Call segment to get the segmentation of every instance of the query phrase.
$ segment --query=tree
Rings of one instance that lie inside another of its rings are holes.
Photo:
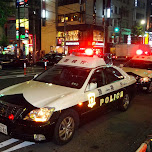
[[[9,3],[14,1],[12,0],[13,1],[9,0],[7,0],[3,1],[5,0],[0,0],[0,27],[1,25],[2,29],[7,21],[7,18],[15,13],[15,7],[13,6],[8,5],[11,4]]]
[[[8,5],[11,4],[9,3],[14,1],[12,0],[7,0],[3,1],[5,0],[0,0],[0,26],[2,29],[0,44],[1,46],[5,46],[9,43],[8,42],[6,35],[4,31],[5,31],[5,25],[7,22],[8,17],[13,15],[14,13],[15,15],[15,6]]]
[[[143,27],[143,26],[139,24],[135,24],[132,28],[131,32],[132,30],[132,35],[135,36],[139,37],[137,36],[142,35],[144,34]]]
[[[132,39],[132,43],[142,43],[142,39],[138,36],[142,35],[143,36],[144,35],[144,31],[143,26],[137,23],[132,27],[131,31]]]

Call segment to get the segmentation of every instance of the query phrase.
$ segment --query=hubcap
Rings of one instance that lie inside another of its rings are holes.
[[[74,119],[71,117],[68,117],[64,118],[60,125],[59,130],[59,135],[60,139],[66,141],[67,140],[72,136],[74,129],[75,124],[74,123]]]
[[[123,106],[126,110],[127,109],[129,104],[129,95],[127,93],[124,97],[123,102],[124,103]]]

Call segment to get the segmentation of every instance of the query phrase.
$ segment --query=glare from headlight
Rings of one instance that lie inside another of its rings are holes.
[[[144,78],[140,78],[140,82],[149,82],[150,80],[150,78],[148,77],[142,77]]]
[[[35,109],[33,110],[29,113],[28,114],[24,119],[24,120],[28,120],[38,122],[45,122],[49,120],[53,113],[55,109],[56,108],[48,108],[44,107],[46,108]]]

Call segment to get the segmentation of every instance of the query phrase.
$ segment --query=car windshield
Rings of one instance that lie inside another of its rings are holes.
[[[150,61],[136,60],[131,60],[127,62],[124,66],[125,67],[137,68],[142,69],[152,69],[152,62]]]
[[[91,69],[85,68],[76,67],[66,66],[56,65],[44,72],[34,79],[36,81],[44,82],[47,83],[51,83],[57,85],[59,85],[72,88],[80,89],[83,85]]]

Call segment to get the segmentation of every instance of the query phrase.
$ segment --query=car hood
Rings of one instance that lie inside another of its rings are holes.
[[[130,72],[142,77],[148,77],[152,78],[152,70],[141,69],[135,68],[125,67],[121,68],[126,72]]]
[[[48,105],[51,105],[51,103],[68,95],[73,93],[74,92],[78,90],[79,89],[75,89],[62,86],[41,82],[30,80],[32,81],[29,81],[15,85],[9,87],[0,91],[0,94],[5,96],[6,95],[10,95],[23,94],[23,97],[32,105],[36,107],[44,107]]]

